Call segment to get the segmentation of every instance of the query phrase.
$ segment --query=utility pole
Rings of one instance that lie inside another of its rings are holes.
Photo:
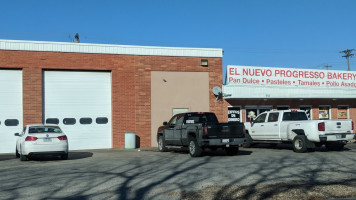
[[[327,64],[325,66],[326,70],[329,70],[329,67],[333,67]]]
[[[345,57],[347,60],[348,67],[348,71],[350,71],[350,67],[349,58],[350,57],[354,56],[354,54],[352,54],[352,51],[355,49],[347,49],[345,50],[340,52],[340,53],[344,53],[345,55],[341,57]]]

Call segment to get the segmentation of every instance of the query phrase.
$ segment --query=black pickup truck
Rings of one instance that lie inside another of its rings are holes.
[[[246,143],[244,124],[239,122],[229,123],[219,123],[215,114],[210,112],[191,112],[187,113],[183,113],[175,115],[168,122],[164,122],[162,126],[158,128],[157,137],[158,147],[159,151],[163,152],[168,150],[168,147],[188,147],[190,155],[193,157],[200,157],[205,147],[206,148],[214,149],[221,148],[225,149],[228,155],[235,155],[239,149],[239,145]]]

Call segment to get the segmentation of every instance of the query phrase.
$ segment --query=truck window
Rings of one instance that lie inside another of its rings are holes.
[[[254,123],[261,123],[265,122],[265,121],[267,114],[268,113],[266,113],[259,115],[254,121]]]
[[[268,122],[274,122],[278,121],[279,113],[278,112],[276,113],[269,113],[268,120]]]
[[[283,116],[283,121],[295,121],[308,120],[308,118],[305,112],[285,112]]]
[[[184,116],[185,115],[178,115],[177,118],[176,124],[179,125],[183,124]]]
[[[172,118],[169,122],[168,124],[171,125],[175,125],[177,121],[177,117],[179,117],[177,115],[173,117]]]
[[[202,114],[196,113],[190,113],[188,114],[187,115],[185,121],[187,124],[198,123],[218,123],[218,121],[215,115],[216,114],[210,113],[206,113]]]

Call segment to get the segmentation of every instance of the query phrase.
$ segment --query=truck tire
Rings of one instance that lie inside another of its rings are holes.
[[[163,136],[159,136],[158,141],[158,150],[161,152],[166,152],[167,150],[166,144],[164,139]]]
[[[245,143],[241,146],[245,148],[250,148],[252,144],[252,137],[248,134],[246,134],[246,143]]]
[[[229,147],[225,149],[228,156],[232,156],[236,155],[239,150],[239,148],[237,147]]]
[[[191,157],[200,157],[202,154],[202,149],[198,144],[197,140],[193,137],[189,137],[189,153]]]
[[[296,136],[295,136],[292,143],[293,145],[293,150],[298,153],[303,153],[307,151],[307,140],[305,136],[303,135],[298,135]]]

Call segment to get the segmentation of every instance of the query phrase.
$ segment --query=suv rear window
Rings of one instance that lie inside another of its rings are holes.
[[[308,118],[306,114],[307,113],[301,112],[285,112],[283,116],[283,121],[295,121],[308,120]]]

